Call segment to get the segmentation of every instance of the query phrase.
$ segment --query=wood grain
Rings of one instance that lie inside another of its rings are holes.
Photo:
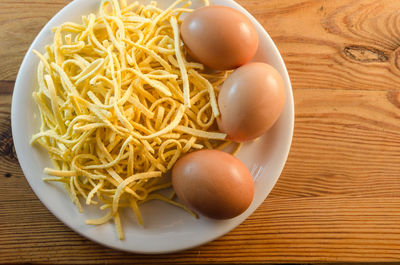
[[[70,1],[56,0],[46,1],[38,0],[34,1],[26,0],[0,0],[0,55],[1,61],[0,76],[0,80],[15,80],[20,64],[27,49],[41,29],[55,14]]]
[[[202,264],[263,263],[364,262],[396,262],[400,261],[400,125],[400,2],[395,0],[338,0],[334,1],[314,0],[242,0],[238,1],[263,24],[277,45],[285,61],[292,81],[295,103],[295,131],[291,151],[282,175],[270,195],[255,213],[230,233],[206,245],[179,253],[164,255],[140,255],[124,253],[100,246],[83,238],[59,222],[40,202],[31,190],[19,167],[13,148],[10,125],[10,108],[13,85],[21,61],[28,46],[44,24],[69,1],[64,0],[0,1],[0,110],[0,263],[83,264],[122,264]]]

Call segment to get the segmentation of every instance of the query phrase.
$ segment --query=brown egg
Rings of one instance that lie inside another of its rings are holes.
[[[189,206],[206,216],[217,219],[225,219],[232,218],[239,215],[248,208],[252,201],[254,193],[254,184],[250,173],[246,166],[239,160],[230,154],[217,150],[201,150],[190,153],[179,159],[172,169],[172,181],[173,187],[179,199]]]
[[[256,29],[250,20],[242,13],[229,7],[213,5],[197,9],[188,15],[183,21],[181,28],[181,36],[190,55],[196,60],[213,69],[221,70],[234,69],[248,62],[254,55],[258,47],[258,37]]]
[[[227,134],[229,139],[238,142],[242,142],[252,140],[264,134],[277,120],[283,108],[285,101],[285,90],[284,81],[276,69],[269,65],[264,63],[249,63],[235,70],[225,81],[221,88],[218,98],[218,103],[220,111],[220,115],[217,119],[218,126],[221,131]]]

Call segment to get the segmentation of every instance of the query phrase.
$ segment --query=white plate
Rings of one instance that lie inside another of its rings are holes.
[[[122,214],[122,222],[126,239],[122,241],[118,239],[112,222],[99,226],[90,226],[85,224],[85,219],[103,216],[95,207],[85,207],[85,214],[79,213],[63,189],[56,184],[49,184],[42,181],[44,167],[51,166],[47,153],[39,148],[34,148],[29,145],[30,136],[39,130],[40,120],[37,109],[32,98],[32,92],[37,89],[36,71],[39,60],[32,52],[32,48],[43,52],[44,46],[52,41],[51,28],[67,21],[80,22],[81,16],[93,12],[97,12],[100,0],[75,0],[69,4],[50,20],[35,39],[25,56],[19,71],[16,82],[12,102],[12,130],[15,147],[20,164],[31,187],[43,204],[60,220],[76,232],[94,241],[106,246],[126,251],[141,253],[167,253],[195,247],[220,237],[236,227],[250,215],[265,199],[275,184],[283,168],[289,152],[292,138],[294,122],[294,108],[292,91],[289,77],[283,61],[274,43],[262,26],[244,9],[232,0],[216,0],[211,3],[232,7],[242,12],[252,20],[256,27],[259,37],[259,48],[254,60],[266,62],[274,66],[281,74],[285,82],[287,99],[282,113],[278,121],[268,133],[256,141],[246,144],[237,157],[246,164],[251,171],[255,182],[255,195],[251,206],[241,215],[233,219],[221,221],[212,220],[202,216],[197,220],[186,212],[162,202],[154,201],[144,205],[142,209],[145,226],[139,227],[132,212],[128,210]],[[170,4],[173,0],[162,0],[159,5],[164,8]],[[194,7],[201,5],[202,0],[194,0]],[[138,1],[146,3],[151,1]]]

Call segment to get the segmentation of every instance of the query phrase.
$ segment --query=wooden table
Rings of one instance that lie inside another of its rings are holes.
[[[139,255],[124,253],[100,246],[76,234],[55,218],[40,202],[30,188],[20,169],[13,147],[10,125],[10,107],[14,83],[20,63],[29,45],[45,23],[69,1],[65,0],[0,0],[0,263],[96,263],[119,264],[126,262],[137,264],[166,263],[182,264],[276,262],[324,262],[347,261],[400,261],[400,43],[400,2],[396,0],[268,0],[240,0],[239,2],[263,24],[277,45],[286,63],[292,81],[296,112],[294,137],[290,154],[284,170],[275,188],[258,210],[240,226],[221,238],[203,246],[179,253],[167,255]]]

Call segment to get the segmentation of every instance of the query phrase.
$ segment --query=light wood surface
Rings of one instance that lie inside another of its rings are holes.
[[[10,110],[13,87],[19,66],[28,47],[45,23],[69,1],[63,0],[0,0],[0,263],[87,264],[119,264],[128,262],[134,264],[174,264],[294,262],[300,263],[345,261],[364,262],[400,261],[400,48],[400,1],[394,0],[267,0],[240,0],[239,2],[262,23],[277,45],[286,63],[292,82],[295,101],[295,130],[291,151],[285,168],[276,186],[260,208],[241,225],[226,235],[206,245],[182,252],[168,255],[138,255],[125,253],[106,248],[91,242],[72,231],[55,218],[34,195],[22,173],[13,149],[10,125]]]

